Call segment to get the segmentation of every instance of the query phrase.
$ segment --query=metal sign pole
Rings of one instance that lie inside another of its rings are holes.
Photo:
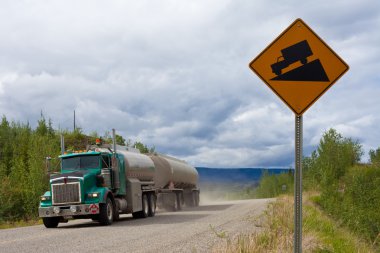
[[[340,78],[344,73],[348,71],[349,67],[302,19],[297,19],[286,29],[253,60],[250,62],[249,66],[276,95],[296,114],[295,119],[295,163],[294,186],[294,252],[298,253],[302,252],[302,150],[303,143],[302,130],[302,114]],[[292,69],[283,71],[285,66],[299,61],[303,63]],[[278,61],[279,56],[283,57],[282,61]],[[312,81],[315,85],[309,86]],[[309,58],[312,54],[314,58]]]
[[[294,253],[302,253],[302,150],[303,138],[302,134],[303,130],[303,119],[302,115],[296,115],[295,118],[295,164],[294,187],[294,223]]]

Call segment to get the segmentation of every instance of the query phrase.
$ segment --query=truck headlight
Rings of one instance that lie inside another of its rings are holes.
[[[49,196],[41,196],[40,199],[42,201],[48,201],[52,198]]]
[[[90,193],[86,195],[90,198],[98,198],[99,197],[99,193],[97,192],[93,193]]]

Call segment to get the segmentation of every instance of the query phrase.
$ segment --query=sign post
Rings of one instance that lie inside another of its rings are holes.
[[[295,118],[295,170],[294,179],[295,177],[294,184],[294,252],[302,252],[302,160],[303,138],[303,115],[296,115]]]
[[[348,71],[349,67],[307,24],[302,19],[297,19],[286,29],[266,48],[255,59],[250,62],[249,66],[262,80],[295,114],[295,153],[294,194],[294,253],[302,252],[302,175],[303,113],[325,93],[342,75]]]

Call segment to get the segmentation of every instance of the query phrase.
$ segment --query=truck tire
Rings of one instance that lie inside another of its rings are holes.
[[[149,207],[149,212],[148,216],[151,217],[155,216],[156,208],[156,197],[154,193],[152,193],[148,195]]]
[[[199,206],[200,199],[199,195],[199,191],[195,191],[193,192],[194,196],[194,206],[197,207]]]
[[[114,210],[114,214],[113,221],[118,221],[120,218],[120,210],[119,205],[116,199],[115,201]]]
[[[149,213],[149,204],[147,194],[143,194],[142,197],[142,210],[137,212],[132,213],[133,218],[144,218],[148,217]]]
[[[101,225],[111,225],[113,221],[114,217],[114,206],[112,201],[111,198],[107,197],[106,203],[101,203],[100,206],[99,217],[99,221]]]
[[[180,193],[178,191],[176,194],[175,202],[175,206],[174,210],[175,209],[174,211],[178,211],[182,210],[181,199]]]
[[[190,207],[194,207],[195,205],[195,203],[194,192],[189,192],[191,193],[186,193],[184,197],[185,197],[185,202],[186,206]]]
[[[43,217],[43,222],[46,228],[55,228],[57,227],[59,223],[60,217]]]
[[[179,210],[179,203],[177,198],[177,194],[173,193],[175,194],[174,196],[174,200],[172,204],[169,208],[169,210],[175,212]]]

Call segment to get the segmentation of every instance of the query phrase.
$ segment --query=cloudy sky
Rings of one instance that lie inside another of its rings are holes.
[[[301,18],[350,65],[350,70],[304,114],[304,154],[308,155],[316,147],[324,131],[333,127],[344,136],[358,139],[362,144],[365,152],[380,146],[380,0],[311,1],[209,0],[182,1],[176,0],[148,1],[89,1],[68,0],[62,1],[0,0],[0,115],[5,115],[8,119],[36,125],[42,111],[46,118],[50,118],[55,128],[73,129],[73,111],[76,110],[77,124],[86,134],[95,131],[101,134],[114,128],[126,139],[138,140],[150,146],[155,146],[157,151],[186,159],[195,166],[228,167],[254,167],[291,166],[294,160],[294,115],[248,67],[249,62],[297,18]]]

